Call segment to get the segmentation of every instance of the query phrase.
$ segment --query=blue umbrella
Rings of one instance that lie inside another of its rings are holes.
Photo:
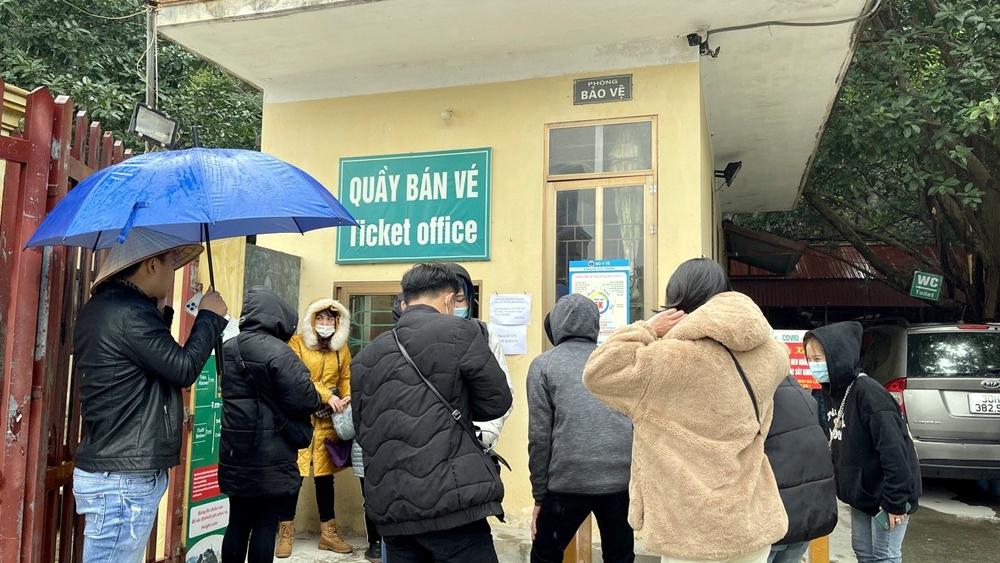
[[[210,239],[273,233],[304,232],[314,229],[358,224],[348,211],[316,180],[300,169],[267,154],[247,150],[194,148],[180,151],[165,151],[140,155],[94,173],[69,192],[44,220],[28,242],[27,247],[61,245],[86,247],[94,250],[111,247],[116,241],[123,242],[133,226],[142,226],[208,245],[210,277],[214,285]]]
[[[119,238],[123,241],[133,226],[143,226],[195,242],[221,238],[271,233],[304,232],[315,229],[357,224],[353,217],[320,183],[298,168],[264,153],[243,150],[194,148],[180,151],[166,151],[140,155],[95,173],[70,191],[45,219],[30,239],[27,246],[67,245],[99,249],[111,247]]]
[[[140,155],[94,173],[69,192],[46,217],[26,246],[78,246],[98,250],[123,242],[133,227],[140,226],[177,236],[188,241],[206,243],[211,284],[215,285],[210,239],[284,232],[304,232],[315,229],[357,224],[353,217],[320,183],[298,168],[264,153],[246,150],[193,148],[188,150],[159,152]]]

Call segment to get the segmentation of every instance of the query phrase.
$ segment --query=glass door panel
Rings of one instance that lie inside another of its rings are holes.
[[[646,224],[655,224],[655,206],[647,182],[651,179],[634,177],[615,180],[573,182],[569,185],[555,185],[556,220],[552,224],[555,230],[555,299],[569,292],[568,276],[569,262],[579,260],[600,260],[627,259],[630,265],[630,322],[646,318],[655,305],[655,251],[655,244],[645,242],[648,235]]]
[[[603,189],[602,259],[628,259],[631,268],[630,279],[630,321],[643,319],[644,303],[645,255],[644,234],[644,203],[645,185],[633,185]]]
[[[568,293],[568,265],[570,261],[596,259],[596,219],[597,187],[573,190],[561,190],[556,193],[556,298]]]

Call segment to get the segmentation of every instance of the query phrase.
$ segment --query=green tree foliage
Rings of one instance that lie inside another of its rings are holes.
[[[75,106],[87,110],[91,117],[130,146],[138,149],[142,143],[126,131],[135,103],[145,100],[146,19],[141,0],[0,0],[0,74],[6,82],[28,89],[45,86],[55,95],[64,94],[71,96]],[[176,45],[159,39],[159,109],[181,122],[180,148],[191,146],[191,128],[198,125],[200,145],[208,147],[254,148],[260,129],[262,100],[260,92],[247,84],[223,72]]]
[[[767,228],[789,237],[822,237],[833,232],[855,246],[892,287],[908,293],[914,269],[941,271],[949,288],[938,305],[960,311],[968,320],[993,319],[1000,315],[1000,186],[997,182],[1000,158],[1000,0],[894,0],[866,23],[859,45],[834,108],[802,197],[808,204],[786,214],[758,214],[736,218],[738,223],[755,228]],[[913,267],[901,270],[881,259],[868,245],[877,242],[899,247],[914,259]],[[964,304],[954,298],[964,293]]]

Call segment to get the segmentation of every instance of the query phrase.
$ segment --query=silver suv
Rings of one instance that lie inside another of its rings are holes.
[[[1000,479],[1000,324],[960,324],[908,325],[904,323],[894,325],[872,326],[866,329],[862,346],[862,369],[878,381],[897,399],[916,447],[923,476],[962,479]]]

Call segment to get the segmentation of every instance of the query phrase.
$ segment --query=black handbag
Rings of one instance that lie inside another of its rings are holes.
[[[448,400],[444,398],[425,376],[416,365],[401,343],[395,329],[393,329],[393,335],[396,341],[398,347],[406,363],[414,370],[436,397],[445,407],[453,419],[466,433],[471,438],[478,448],[495,466],[498,472],[501,464],[510,471],[510,466],[506,460],[492,449],[492,446],[487,446],[480,440],[472,426],[462,415],[461,411],[454,407]]]
[[[236,363],[239,370],[244,376],[249,385],[254,388],[257,396],[258,410],[261,402],[265,402],[273,413],[277,429],[295,449],[304,449],[311,444],[313,436],[313,428],[310,421],[302,421],[288,418],[278,405],[273,403],[267,393],[262,394],[256,380],[248,369],[242,357],[237,338],[232,339]],[[253,443],[254,450],[259,447],[263,438],[263,430],[260,416],[258,413],[255,429],[255,435]]]

